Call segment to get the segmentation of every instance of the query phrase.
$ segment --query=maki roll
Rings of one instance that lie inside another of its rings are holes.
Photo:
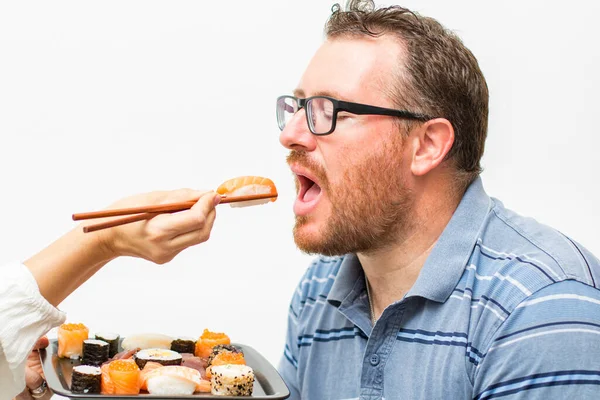
[[[246,364],[245,359],[242,353],[236,353],[228,351],[222,351],[214,357],[210,365],[206,368],[205,373],[208,380],[212,375],[212,369],[217,366],[231,364],[244,365]]]
[[[134,356],[134,359],[139,368],[142,370],[147,362],[151,361],[159,363],[164,366],[175,365],[182,365],[182,357],[180,353],[170,350],[155,348],[152,349],[146,349],[138,351]]]
[[[104,362],[108,361],[109,357],[109,343],[101,340],[88,339],[83,341],[83,349],[82,364],[86,365],[99,366]]]
[[[254,375],[252,368],[246,365],[235,365],[229,364],[212,367],[211,386],[211,394],[216,395],[239,396],[251,396],[253,391]]]
[[[171,350],[180,353],[189,353],[194,354],[196,342],[192,339],[186,338],[176,338],[178,339],[172,341],[171,344]]]
[[[208,365],[209,367],[212,363],[213,359],[219,354],[223,352],[237,353],[241,353],[243,356],[243,351],[238,347],[230,344],[226,344],[224,345],[217,345],[213,347],[210,355],[208,358]]]
[[[99,367],[87,365],[80,365],[73,368],[72,377],[71,392],[81,394],[100,394],[101,390],[101,370]]]
[[[120,335],[113,333],[95,333],[95,339],[104,341],[109,344],[109,358],[114,357],[118,352]]]

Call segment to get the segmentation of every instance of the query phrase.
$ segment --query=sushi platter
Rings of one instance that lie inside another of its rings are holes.
[[[127,397],[154,399],[232,399],[248,398],[270,400],[285,399],[291,394],[276,370],[267,360],[251,347],[243,344],[231,343],[227,335],[206,330],[197,340],[190,338],[174,338],[159,334],[139,334],[122,338],[113,333],[90,335],[84,324],[64,324],[59,329],[58,338],[50,340],[50,345],[39,353],[48,387],[56,394],[73,399],[121,399]]]

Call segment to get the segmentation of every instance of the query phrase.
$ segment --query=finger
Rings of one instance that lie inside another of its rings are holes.
[[[26,386],[30,389],[35,389],[40,387],[45,379],[41,373],[37,369],[33,368],[27,368],[25,371],[25,380]]]
[[[171,239],[186,233],[202,229],[206,222],[207,215],[215,208],[215,197],[220,195],[212,192],[203,195],[194,206],[187,210],[172,214],[162,214],[155,217],[154,219],[157,224],[161,224],[166,231],[170,232],[169,236]]]
[[[42,336],[44,337],[39,338],[35,345],[34,344],[33,350],[37,350],[45,348],[49,345],[49,341],[47,337],[46,336]]]
[[[176,251],[179,252],[188,247],[196,245],[206,241],[209,237],[216,217],[216,211],[214,208],[206,217],[206,221],[202,229],[196,230],[181,234],[170,240],[170,244],[171,248]]]

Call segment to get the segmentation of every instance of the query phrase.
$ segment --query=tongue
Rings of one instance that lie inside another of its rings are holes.
[[[317,184],[313,184],[306,192],[303,199],[304,202],[310,202],[316,199],[320,193],[321,189]]]

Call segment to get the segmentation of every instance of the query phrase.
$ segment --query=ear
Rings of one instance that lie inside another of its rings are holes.
[[[412,153],[411,172],[416,176],[421,176],[426,174],[437,167],[444,159],[454,143],[454,130],[452,125],[447,119],[441,118],[437,118],[428,121],[420,127],[411,132]]]

